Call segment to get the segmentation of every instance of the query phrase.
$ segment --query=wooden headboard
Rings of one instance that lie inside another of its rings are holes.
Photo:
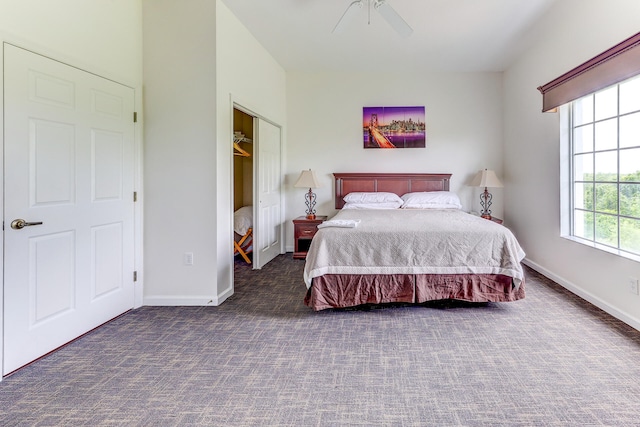
[[[401,196],[407,193],[412,192],[448,191],[451,174],[404,173],[334,173],[335,181],[335,209],[341,209],[344,205],[343,197],[352,192],[390,192]]]

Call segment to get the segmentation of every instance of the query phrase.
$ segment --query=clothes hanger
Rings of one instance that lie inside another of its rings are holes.
[[[234,132],[234,138],[233,142],[234,154],[236,156],[246,157],[250,157],[252,155],[240,147],[239,143],[242,142],[252,142],[251,140],[247,138],[240,132]]]
[[[240,147],[238,143],[234,141],[233,144],[234,152],[234,156],[250,157],[250,153],[249,153]]]

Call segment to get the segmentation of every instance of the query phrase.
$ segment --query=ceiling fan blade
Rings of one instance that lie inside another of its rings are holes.
[[[335,26],[332,32],[338,34],[343,32],[344,30],[353,19],[356,14],[357,14],[358,10],[362,8],[365,0],[356,0],[351,3],[347,8],[340,19]]]
[[[387,22],[400,36],[405,38],[410,36],[414,30],[410,27],[407,23],[385,0],[375,0],[374,7],[382,16]]]

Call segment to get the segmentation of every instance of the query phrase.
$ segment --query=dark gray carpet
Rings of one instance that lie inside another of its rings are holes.
[[[532,270],[527,269],[527,297],[523,301],[499,304],[466,304],[444,303],[421,306],[377,306],[366,309],[313,312],[302,304],[305,289],[302,280],[303,261],[294,261],[289,254],[278,258],[257,272],[240,263],[236,264],[236,294],[219,307],[145,307],[128,313],[58,351],[4,379],[0,386],[0,425],[183,426],[196,425],[219,426],[545,426],[619,426],[640,424],[640,333],[576,297]]]

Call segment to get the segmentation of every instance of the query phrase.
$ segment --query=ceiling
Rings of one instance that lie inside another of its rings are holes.
[[[386,0],[414,30],[408,38],[401,38],[375,9],[371,8],[370,17],[366,6],[358,11],[342,34],[332,34],[333,28],[353,0],[221,0],[286,71],[389,72],[407,69],[416,72],[442,71],[479,72],[503,71],[526,44],[523,38],[529,28],[554,4],[561,0]]]

